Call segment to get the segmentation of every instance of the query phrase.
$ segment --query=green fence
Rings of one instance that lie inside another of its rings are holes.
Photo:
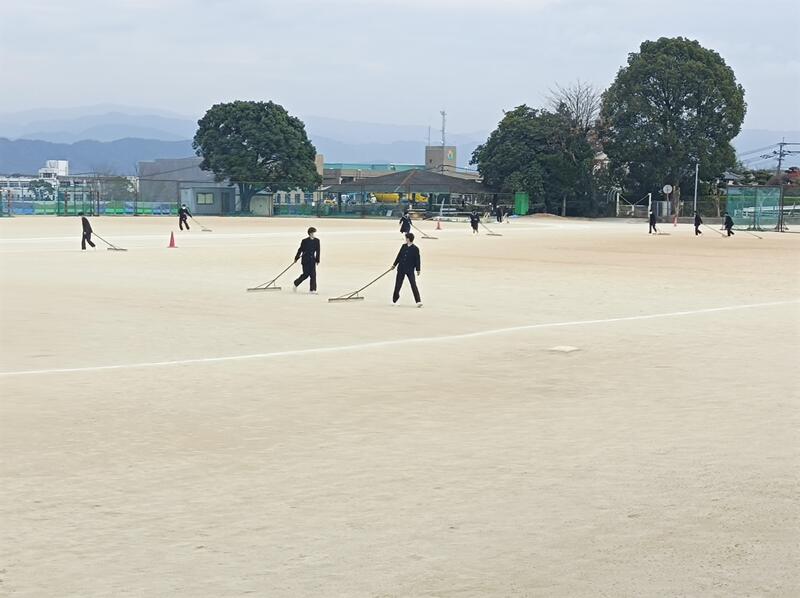
[[[745,230],[758,230],[773,229],[777,226],[781,210],[781,187],[770,187],[732,186],[727,188],[726,210],[735,221],[735,228]]]

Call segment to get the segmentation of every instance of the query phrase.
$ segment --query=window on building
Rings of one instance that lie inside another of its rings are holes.
[[[306,192],[305,195],[305,201],[308,202],[312,202],[313,200],[313,193],[311,192]]]
[[[207,193],[196,193],[196,205],[210,205],[214,203],[214,193],[205,192]]]
[[[294,196],[295,203],[297,204],[301,203],[301,193],[295,193]]]

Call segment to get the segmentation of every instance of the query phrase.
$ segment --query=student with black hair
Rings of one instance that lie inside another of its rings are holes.
[[[192,216],[186,204],[182,204],[180,208],[178,213],[179,217],[179,227],[182,231],[185,224],[186,230],[190,230],[188,222],[188,218]]]
[[[317,295],[316,271],[316,267],[320,262],[320,243],[319,239],[315,238],[316,228],[310,227],[307,232],[308,236],[302,240],[294,259],[295,262],[301,260],[303,271],[300,277],[295,280],[293,284],[293,291],[296,292],[298,287],[306,278],[310,278],[310,292]]]
[[[700,231],[700,227],[703,223],[702,219],[698,213],[699,212],[694,212],[694,221],[695,235],[697,236],[702,234],[702,231]]]
[[[78,214],[81,218],[82,226],[82,230],[81,249],[85,251],[87,242],[91,247],[95,248],[97,246],[92,242],[91,238],[93,230],[89,221],[88,218],[85,217],[83,211]]]
[[[727,233],[728,237],[735,235],[732,230],[735,224],[732,218],[728,212],[724,212],[724,227]]]
[[[473,234],[479,234],[479,229],[478,231],[480,221],[480,217],[477,212],[474,208],[470,216],[470,222]]]
[[[400,225],[400,232],[403,234],[409,233],[411,230],[411,219],[408,208],[406,209],[401,217],[399,221]]]
[[[409,232],[405,234],[406,242],[401,248],[393,264],[392,269],[397,269],[396,282],[392,300],[395,305],[399,299],[400,291],[405,278],[408,278],[417,307],[422,307],[421,297],[416,283],[415,274],[420,276],[421,270],[421,261],[419,249],[414,243],[414,234]]]

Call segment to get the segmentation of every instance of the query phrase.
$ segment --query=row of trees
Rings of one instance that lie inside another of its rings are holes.
[[[642,43],[639,52],[630,54],[626,66],[620,70],[611,86],[602,95],[591,86],[580,83],[556,90],[547,109],[535,110],[523,105],[507,113],[487,142],[476,149],[471,159],[488,183],[506,191],[525,190],[534,198],[541,198],[542,208],[551,212],[569,203],[571,214],[595,216],[602,211],[602,204],[611,189],[618,188],[637,196],[658,192],[667,183],[673,187],[673,201],[679,201],[682,188],[693,181],[696,163],[702,180],[712,180],[737,163],[731,141],[740,131],[746,109],[743,89],[720,55],[684,38],[662,38]]]
[[[632,53],[611,86],[603,94],[583,82],[555,89],[546,107],[539,109],[523,105],[508,111],[486,142],[476,149],[470,162],[476,165],[486,184],[505,192],[528,191],[535,209],[557,212],[568,208],[571,214],[593,216],[602,213],[609,190],[619,187],[635,195],[656,192],[667,183],[673,187],[676,202],[699,162],[701,179],[710,180],[736,163],[731,141],[740,131],[746,108],[743,89],[719,54],[685,38],[663,38],[642,43],[639,52]],[[201,168],[215,172],[217,180],[229,180],[239,186],[243,212],[249,211],[251,198],[267,186],[279,185],[307,189],[317,187],[321,181],[315,166],[315,150],[308,138],[303,123],[274,102],[234,102],[212,106],[201,120],[192,145],[202,160]]]

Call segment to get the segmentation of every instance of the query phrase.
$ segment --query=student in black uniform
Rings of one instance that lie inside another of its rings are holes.
[[[421,265],[420,253],[418,247],[414,245],[414,233],[405,233],[406,242],[401,248],[393,264],[392,269],[397,269],[396,283],[393,294],[393,303],[397,303],[400,295],[400,290],[405,278],[407,277],[412,290],[417,307],[422,307],[420,294],[416,284],[415,274],[420,275]]]
[[[81,216],[82,226],[82,232],[81,249],[85,251],[87,242],[92,248],[97,246],[92,242],[91,237],[93,230],[89,221],[85,216],[83,212],[79,212],[79,216]]]
[[[478,231],[479,226],[480,218],[476,210],[473,210],[470,216],[470,222],[472,229],[473,234],[479,234],[479,229]]]
[[[700,227],[703,223],[702,219],[697,212],[694,212],[694,221],[695,235],[701,235]]]
[[[496,208],[496,219],[498,223],[502,223],[503,215],[503,207],[499,204]]]
[[[406,209],[400,219],[399,222],[401,226],[399,231],[403,234],[409,233],[411,230],[411,218],[407,209]]]
[[[649,213],[649,230],[648,234],[654,233],[658,233],[656,226],[656,217],[652,209]]]
[[[724,227],[727,232],[727,236],[729,237],[734,235],[732,229],[735,224],[728,212],[724,212]]]
[[[186,230],[190,230],[188,222],[188,217],[191,217],[191,214],[186,205],[182,204],[181,208],[179,210],[179,227],[182,231],[185,224]]]
[[[301,276],[294,281],[293,287],[293,291],[296,292],[298,287],[306,278],[310,278],[310,292],[317,295],[316,272],[316,267],[320,262],[320,240],[315,238],[316,228],[310,227],[308,230],[308,237],[303,239],[293,261],[297,262],[302,257],[302,265],[303,271]]]

